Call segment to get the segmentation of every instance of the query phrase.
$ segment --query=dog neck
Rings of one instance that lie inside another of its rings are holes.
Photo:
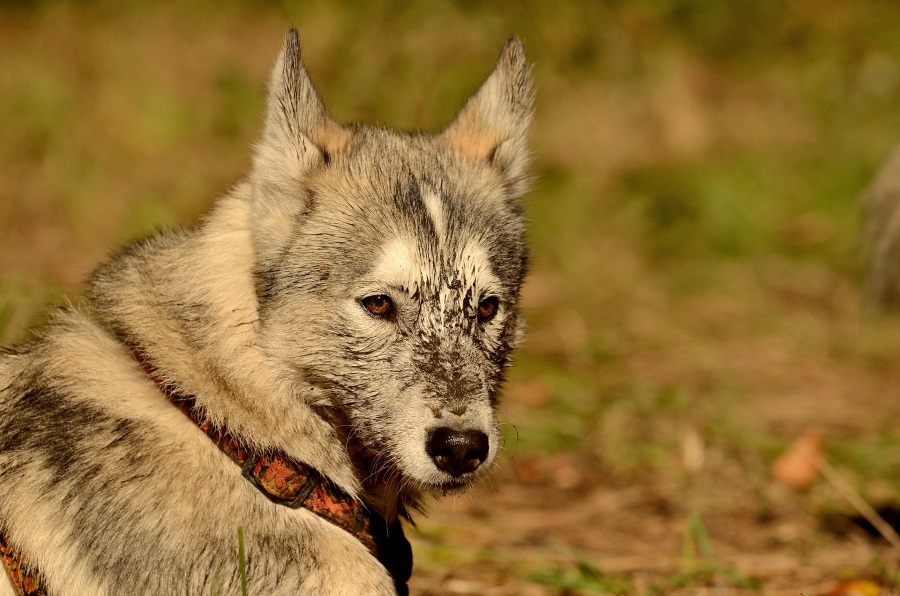
[[[220,201],[206,223],[196,230],[168,233],[134,245],[95,272],[90,281],[87,306],[95,320],[127,346],[140,352],[158,373],[160,382],[196,399],[196,406],[215,427],[226,428],[243,443],[261,451],[280,451],[315,468],[351,497],[359,499],[364,491],[356,469],[333,426],[316,413],[311,406],[314,392],[284,381],[284,375],[274,367],[258,340],[259,321],[252,275],[255,255],[249,228],[249,190],[244,184]]]
[[[390,522],[405,514],[407,504],[416,505],[416,496],[400,491],[401,481],[378,474],[378,463],[341,433],[344,425],[312,404],[321,401],[320,389],[312,384],[299,388],[283,380],[288,372],[277,370],[261,345],[257,334],[260,324],[252,272],[256,260],[249,228],[249,190],[246,185],[237,187],[228,198],[221,200],[205,225],[194,231],[168,234],[134,246],[93,274],[88,293],[89,303],[103,303],[93,314],[116,337],[154,367],[159,381],[185,395],[193,396],[197,407],[215,428],[226,428],[243,443],[262,451],[279,451],[320,471],[345,493],[362,501]]]
[[[251,446],[244,444],[225,428],[218,428],[212,425],[197,408],[196,401],[192,396],[182,394],[164,382],[150,361],[138,350],[133,350],[134,357],[163,395],[212,439],[222,452],[242,468],[243,475],[264,495],[273,502],[292,508],[306,508],[351,533],[359,540],[377,557],[378,550],[372,530],[373,516],[367,512],[360,502],[348,496],[312,467],[294,460],[281,451],[259,453]]]

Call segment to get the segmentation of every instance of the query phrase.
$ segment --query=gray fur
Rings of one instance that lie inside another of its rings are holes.
[[[166,232],[128,247],[94,271],[83,302],[60,312],[39,338],[0,357],[0,528],[41,571],[52,594],[238,594],[237,527],[246,535],[250,594],[393,594],[394,585],[383,567],[354,537],[314,514],[273,504],[242,477],[239,469],[161,393],[133,356],[137,351],[172,388],[194,397],[205,416],[259,449],[278,449],[312,466],[391,522],[417,504],[422,495],[466,486],[484,476],[496,456],[499,441],[494,411],[504,369],[519,332],[518,297],[527,261],[520,198],[526,183],[526,134],[533,104],[529,73],[521,43],[511,39],[501,54],[494,72],[442,135],[407,134],[361,125],[342,127],[328,117],[302,66],[296,32],[290,31],[272,73],[263,135],[255,150],[252,170],[196,229]],[[489,438],[488,458],[474,471],[456,478],[438,468],[425,451],[427,433],[439,426],[484,432]],[[392,319],[378,319],[360,301],[373,294],[390,296],[397,310]],[[499,307],[492,319],[480,320],[475,311],[486,297],[497,297]],[[0,595],[10,592],[0,579]]]
[[[870,259],[870,267],[868,289],[869,299],[872,305],[896,309],[900,307],[900,149],[895,149],[879,172],[864,198],[864,245]]]

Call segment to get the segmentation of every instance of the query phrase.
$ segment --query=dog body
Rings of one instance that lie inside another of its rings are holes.
[[[864,217],[863,246],[869,261],[869,272],[867,288],[867,300],[872,307],[888,310],[897,310],[900,306],[900,269],[897,265],[900,260],[900,148],[895,148],[880,169],[864,195],[862,209]]]
[[[254,594],[394,594],[399,589],[381,561],[352,534],[307,509],[288,507],[268,499],[218,446],[170,401],[171,395],[192,397],[195,415],[260,453],[280,452],[309,466],[391,526],[425,495],[463,487],[483,476],[497,456],[499,437],[494,413],[499,385],[520,328],[517,301],[527,259],[520,196],[525,191],[526,135],[533,100],[523,47],[514,39],[505,47],[492,74],[447,130],[436,136],[400,133],[358,125],[343,127],[328,118],[301,64],[296,32],[288,33],[271,77],[265,126],[248,178],[237,185],[196,229],[166,232],[130,246],[94,271],[82,303],[62,310],[35,340],[0,355],[0,530],[40,575],[51,596],[93,594],[234,594],[240,591],[238,527],[244,532],[248,592]],[[14,593],[0,579],[0,595]]]

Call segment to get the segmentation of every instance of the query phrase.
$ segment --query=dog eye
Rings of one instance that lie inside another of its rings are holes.
[[[497,297],[492,296],[486,298],[479,302],[477,311],[477,315],[480,322],[486,322],[493,318],[497,311],[499,302]]]
[[[364,298],[362,301],[363,306],[367,309],[369,313],[380,318],[387,318],[393,313],[394,309],[393,301],[386,295],[374,295]]]

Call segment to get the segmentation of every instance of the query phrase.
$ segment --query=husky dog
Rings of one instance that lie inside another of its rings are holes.
[[[877,174],[872,184],[864,196],[864,245],[870,260],[870,267],[868,285],[868,299],[873,306],[897,310],[900,306],[900,148],[896,148]]]
[[[297,33],[289,31],[270,78],[264,129],[253,155],[251,171],[196,229],[165,232],[127,247],[93,272],[83,302],[62,310],[35,340],[0,355],[0,549],[19,591],[57,595],[154,594],[238,594],[244,580],[250,594],[404,594],[412,560],[399,523],[424,495],[462,488],[485,476],[500,449],[495,410],[505,368],[521,327],[517,304],[526,264],[523,211],[519,200],[527,184],[526,134],[532,111],[530,71],[518,39],[506,44],[491,75],[444,132],[434,135],[400,133],[371,126],[338,124],[328,116],[302,66]],[[14,594],[3,579],[0,594]]]

